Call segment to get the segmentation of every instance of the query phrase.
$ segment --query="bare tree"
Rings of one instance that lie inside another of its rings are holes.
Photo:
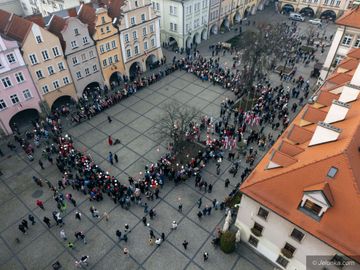
[[[170,141],[173,145],[174,151],[178,151],[183,149],[188,139],[189,135],[193,130],[194,124],[199,121],[200,115],[200,111],[196,108],[184,105],[174,101],[164,105],[162,109],[165,111],[165,114],[160,118],[155,130],[155,131],[158,136],[159,140],[164,141]]]

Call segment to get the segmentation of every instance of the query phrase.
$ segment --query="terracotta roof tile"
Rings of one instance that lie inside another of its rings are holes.
[[[316,104],[317,103],[321,104],[325,106],[329,106],[331,105],[333,100],[338,98],[339,97],[335,94],[325,91],[320,91],[320,92],[316,100]]]
[[[280,145],[279,146],[278,150],[288,155],[289,156],[294,156],[304,151],[304,149],[295,145],[291,144],[290,143],[286,141],[282,141]]]
[[[71,17],[77,17],[77,12],[76,8],[71,8],[66,11],[68,11],[68,15]]]
[[[359,6],[358,6],[354,8],[350,10],[349,10],[335,22],[338,23],[336,24],[348,26],[360,29],[360,10]]]
[[[328,82],[340,85],[350,81],[352,77],[352,76],[346,73],[337,73],[331,76],[327,79]]]
[[[113,1],[109,1],[108,10],[109,16],[112,18],[120,18],[121,14],[121,10],[125,3],[125,0],[111,0]]]
[[[93,35],[95,34],[96,14],[96,12],[95,10],[92,6],[91,4],[82,4],[78,13],[78,18],[84,23],[88,25],[88,29],[90,34]]]
[[[358,48],[351,50],[347,55],[347,57],[355,58],[356,59],[360,59],[360,48]]]
[[[304,115],[303,113],[302,119],[308,122],[313,123],[319,123],[317,122],[322,121],[325,119],[327,112],[321,110],[313,107],[311,106],[307,106],[307,108],[305,108]]]
[[[298,161],[294,158],[286,154],[279,151],[275,150],[272,155],[270,159],[270,160],[276,164],[280,165],[282,167],[286,167],[293,164],[297,162]]]
[[[287,139],[288,139],[294,143],[297,144],[301,144],[311,139],[313,134],[313,132],[306,129],[295,124],[294,123],[288,132]]]
[[[7,26],[9,22],[10,18],[12,14],[8,12],[1,9],[0,10],[0,32],[3,33],[4,33]]]
[[[32,26],[32,22],[30,21],[15,15],[13,15],[7,29],[5,34],[11,38],[14,39],[20,43],[24,41]]]
[[[61,42],[63,49],[64,50],[65,50],[66,44],[61,33],[61,32],[64,28],[66,23],[66,20],[63,18],[59,16],[55,15],[53,15],[48,25],[47,26],[48,31],[49,31],[57,36]]]
[[[43,16],[40,14],[33,14],[35,15],[31,15],[24,18],[28,20],[29,20],[43,28],[45,28],[45,22]]]
[[[338,72],[340,72],[339,69],[344,69],[346,71],[352,70],[357,68],[358,64],[359,64],[360,60],[352,58],[347,58],[342,61],[341,61],[337,67]]]

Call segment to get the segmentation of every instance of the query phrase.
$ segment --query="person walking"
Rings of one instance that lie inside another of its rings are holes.
[[[129,225],[127,224],[125,224],[124,228],[125,228],[124,232],[127,233],[127,232],[131,232],[129,229]]]
[[[124,247],[123,252],[125,256],[129,256],[129,252],[128,248]]]
[[[173,220],[172,225],[171,229],[173,230],[176,230],[178,226],[178,225],[175,220],[174,222]]]
[[[45,210],[44,206],[43,201],[39,200],[36,200],[36,205],[39,207],[43,210]]]
[[[106,212],[103,213],[103,219],[104,217],[106,221],[109,221],[109,214]]]
[[[109,146],[112,146],[113,145],[113,141],[111,136],[109,134],[108,138],[108,142]]]
[[[18,229],[24,234],[27,234],[26,229],[23,225],[22,223],[18,225]]]
[[[147,218],[144,216],[142,219],[142,221],[145,227],[146,225],[147,227]]]
[[[182,209],[183,205],[181,204],[179,204],[178,209],[179,212],[182,213]]]
[[[64,240],[65,242],[67,239],[64,229],[63,228],[60,232],[60,238]]]
[[[38,161],[40,168],[41,166],[42,171],[43,170],[45,169],[43,163],[41,159],[39,159],[39,163]]]
[[[111,117],[108,115],[107,118],[109,123],[113,122],[112,121]]]
[[[70,249],[74,249],[75,247],[73,242],[69,241],[67,245]]]
[[[229,188],[228,187],[230,183],[230,180],[227,178],[225,181],[225,188]]]
[[[117,235],[119,242],[121,239],[122,234],[120,230],[116,230],[116,237]]]
[[[162,241],[165,241],[165,233],[163,231],[161,234]]]
[[[43,219],[43,222],[49,227],[47,228],[51,228],[50,218],[49,220],[49,218],[45,216]]]
[[[200,208],[202,204],[202,198],[199,198],[197,202],[198,206],[198,208]]]
[[[81,220],[81,213],[77,211],[75,213],[75,218],[79,220],[80,222]]]
[[[27,231],[28,229],[28,223],[26,219],[23,219],[21,223],[25,228]]]
[[[153,230],[150,230],[150,238],[154,238],[155,239],[156,238],[154,233]]]
[[[113,154],[114,153],[110,152],[109,153],[108,159],[111,165],[114,165],[113,160]]]
[[[34,225],[36,223],[35,220],[34,215],[33,217],[30,213],[28,216],[28,218],[32,225]]]
[[[155,244],[158,246],[160,246],[162,242],[162,240],[163,239],[159,238],[155,240]]]
[[[205,262],[206,261],[207,261],[209,257],[209,256],[207,252],[204,252],[203,257]]]
[[[184,240],[182,244],[185,250],[187,250],[187,247],[189,243],[188,241]]]
[[[118,157],[116,153],[115,152],[114,157],[115,163],[118,163]]]

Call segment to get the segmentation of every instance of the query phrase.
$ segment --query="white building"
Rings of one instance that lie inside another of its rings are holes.
[[[336,22],[338,26],[337,31],[334,36],[329,52],[323,66],[320,76],[321,80],[325,80],[330,73],[347,55],[352,49],[356,48],[360,48],[360,9],[358,4],[350,10],[346,12],[343,16],[339,18]]]
[[[189,48],[196,44],[200,44],[201,41],[207,39],[207,28],[209,12],[209,0],[187,0],[183,1],[173,0],[153,0],[152,2],[153,8],[157,13],[161,15],[161,42],[174,48],[176,47],[181,48]]]
[[[360,131],[359,121],[360,117],[360,47],[356,53],[351,53],[352,57],[341,62],[336,70],[324,84],[314,103],[306,105],[252,172],[240,188],[242,195],[237,217],[236,224],[241,233],[241,240],[276,264],[280,269],[299,270],[353,270],[360,269],[360,232],[360,195],[360,157],[359,153]]]
[[[50,14],[64,9],[68,9],[79,6],[81,3],[88,3],[92,1],[90,0],[21,0],[21,4],[23,8],[24,13],[26,16],[38,13],[41,13],[44,17],[50,15]]]
[[[22,16],[24,13],[22,6],[20,2],[20,0],[0,0],[0,9],[4,10],[10,13],[13,13],[17,15]]]

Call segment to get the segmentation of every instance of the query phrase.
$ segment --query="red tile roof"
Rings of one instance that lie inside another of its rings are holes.
[[[357,6],[350,10],[349,10],[335,22],[338,23],[336,24],[348,26],[360,29],[360,10],[359,6]]]
[[[360,60],[360,48],[358,48],[351,50],[347,55],[347,57],[349,57],[353,58],[358,59]]]
[[[308,122],[313,123],[319,123],[317,122],[322,121],[325,119],[327,112],[321,110],[310,106],[306,108],[302,117],[302,119]]]
[[[108,6],[108,13],[111,18],[116,18],[120,19],[122,11],[122,7],[124,6],[125,2],[125,0],[110,0]]]
[[[340,252],[360,263],[360,233],[357,233],[360,227],[360,211],[353,211],[360,208],[360,155],[359,151],[360,141],[360,99],[351,102],[351,106],[344,120],[331,124],[342,131],[337,140],[312,146],[308,145],[317,126],[316,122],[301,128],[299,125],[306,110],[319,103],[325,106],[321,109],[325,112],[328,111],[334,99],[339,99],[341,93],[335,94],[322,90],[318,96],[316,103],[306,105],[283,134],[259,163],[240,188],[241,192],[284,218]],[[298,207],[303,197],[304,193],[310,191],[321,191],[332,206],[324,213],[320,220],[316,220],[299,211]],[[277,168],[265,169],[270,161],[274,162],[274,155],[277,151],[276,161],[285,164]],[[336,167],[338,171],[333,178],[327,177],[330,167]],[[351,70],[348,74],[355,74],[355,70]],[[360,71],[360,64],[356,69]],[[297,162],[288,162],[290,159]],[[291,141],[297,145],[291,145]],[[285,163],[282,158],[286,157]],[[281,157],[278,153],[282,153]]]
[[[0,10],[0,32],[3,33],[5,32],[5,29],[9,22],[10,18],[12,14],[1,9]]]
[[[40,14],[36,14],[29,16],[25,17],[25,19],[29,20],[43,28],[45,28],[45,22],[43,16]]]
[[[89,32],[91,35],[92,37],[95,33],[96,29],[95,30],[96,18],[96,11],[93,7],[92,4],[82,4],[79,10],[78,14],[78,18],[84,23],[88,25],[88,28]]]
[[[65,50],[66,44],[61,33],[61,32],[64,28],[66,24],[66,20],[63,18],[59,16],[55,15],[53,15],[47,27],[48,31],[49,31],[54,34],[58,37],[61,43],[63,50]]]
[[[7,27],[6,26],[5,34],[11,38],[19,42],[19,43],[23,43],[28,34],[31,29],[32,26],[32,22],[30,21],[20,17],[14,14],[11,18],[11,19]]]

